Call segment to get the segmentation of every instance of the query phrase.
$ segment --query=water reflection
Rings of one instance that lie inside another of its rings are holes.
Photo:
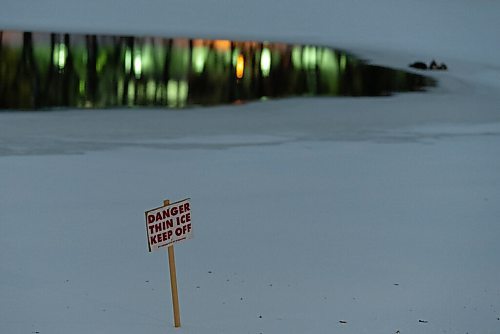
[[[18,32],[6,31],[0,33],[0,109],[30,109],[60,107],[98,108],[128,106],[162,106],[176,108],[194,105],[209,105],[230,103],[267,97],[304,96],[373,96],[388,95],[392,92],[415,91],[434,84],[431,79],[415,74],[369,65],[346,53],[326,47],[250,41],[240,41],[147,37]]]

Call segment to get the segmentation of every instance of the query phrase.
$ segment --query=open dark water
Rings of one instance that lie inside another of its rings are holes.
[[[260,99],[293,96],[386,96],[396,92],[420,91],[435,84],[434,80],[417,74],[368,64],[348,53],[328,47],[320,46],[251,41],[210,40],[200,39],[47,33],[4,31],[0,33],[0,109],[28,110],[66,107],[77,108],[97,108],[147,106],[156,106],[172,108],[236,103]]]

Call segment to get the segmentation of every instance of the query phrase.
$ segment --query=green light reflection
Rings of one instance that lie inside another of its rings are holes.
[[[149,37],[55,34],[12,32],[2,32],[4,38],[0,42],[0,108],[21,109],[56,107],[60,106],[94,108],[125,106],[161,106],[180,108],[192,105],[210,105],[240,101],[289,96],[344,95],[348,96],[369,95],[387,95],[394,91],[406,91],[419,90],[428,85],[433,85],[433,80],[414,74],[368,65],[346,53],[326,47],[251,41],[203,40],[153,38]]]
[[[55,47],[53,57],[53,62],[59,69],[63,69],[65,67],[67,54],[68,54],[68,51],[65,44],[61,43],[59,43],[55,45]]]

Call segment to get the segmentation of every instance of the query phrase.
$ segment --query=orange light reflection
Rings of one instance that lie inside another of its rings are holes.
[[[236,67],[236,76],[239,80],[240,79],[243,77],[244,73],[244,58],[242,54],[238,55]]]

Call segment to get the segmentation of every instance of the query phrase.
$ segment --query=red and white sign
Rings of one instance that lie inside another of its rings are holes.
[[[182,240],[192,238],[191,213],[189,198],[145,212],[149,251],[151,252],[160,248]]]

